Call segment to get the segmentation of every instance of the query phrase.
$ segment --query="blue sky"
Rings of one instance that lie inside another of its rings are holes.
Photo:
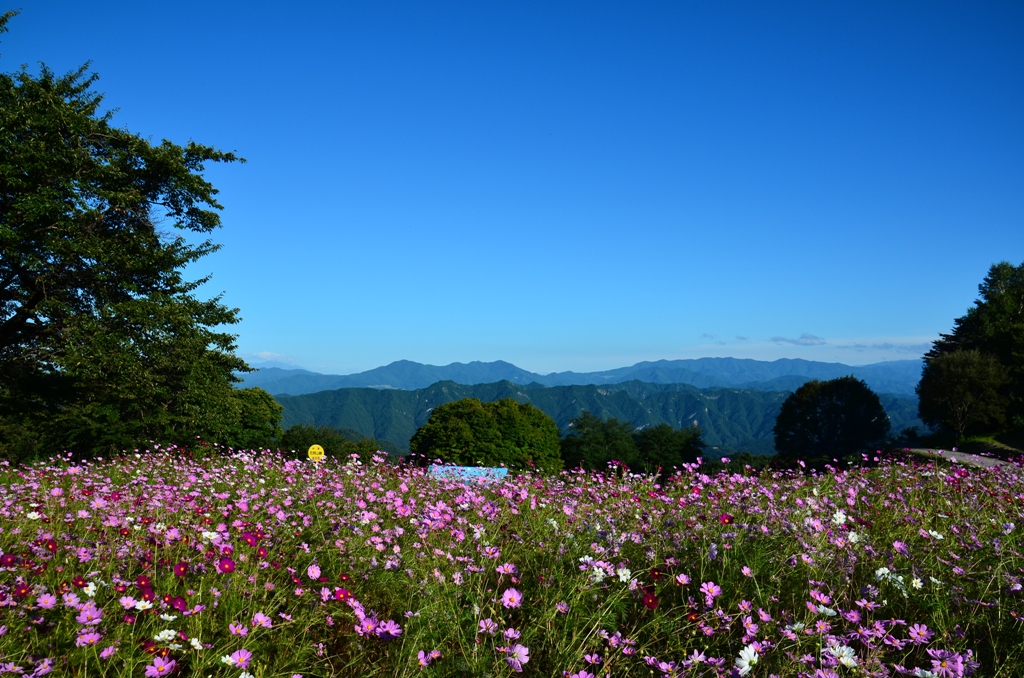
[[[255,363],[267,359],[325,372],[349,374],[405,358],[431,364],[503,359],[537,372],[607,369],[646,360],[716,356],[822,360],[857,364],[918,357],[977,298],[977,287],[993,262],[1024,263],[1024,4],[1007,2],[368,2],[174,2],[31,0],[0,40],[0,69],[41,62],[62,73],[90,59],[117,124],[154,140],[195,141],[238,152],[248,163],[208,168],[207,175],[221,191],[224,227],[213,236],[224,248],[194,266],[193,277],[213,273],[205,291],[240,309],[238,352]]]

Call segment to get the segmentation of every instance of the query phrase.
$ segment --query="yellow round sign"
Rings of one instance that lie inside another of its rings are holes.
[[[324,449],[318,444],[313,444],[308,450],[308,456],[311,461],[315,462],[319,462],[323,460],[325,455]]]

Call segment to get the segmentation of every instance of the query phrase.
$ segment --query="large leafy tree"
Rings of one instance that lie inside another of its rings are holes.
[[[941,335],[924,358],[928,366],[942,356],[956,352],[975,351],[996,361],[1005,378],[999,388],[1002,412],[1001,416],[992,420],[991,426],[1000,419],[1015,428],[1024,428],[1024,263],[1014,266],[1008,262],[1001,262],[992,266],[979,287],[979,297],[965,315],[955,319],[952,333]],[[922,405],[922,419],[934,410],[933,404],[944,396],[923,380],[918,390]]]
[[[633,435],[642,461],[641,468],[648,473],[660,469],[667,474],[686,463],[693,463],[702,453],[706,446],[702,439],[702,432],[697,426],[681,429],[677,429],[667,424],[663,423],[656,426],[645,428]]]
[[[585,410],[581,416],[571,420],[568,434],[562,439],[562,455],[567,467],[580,467],[590,470],[606,470],[610,461],[624,464],[632,469],[639,469],[641,462],[641,456],[634,437],[633,425],[613,418],[603,419]]]
[[[417,430],[410,442],[410,452],[426,462],[436,459],[461,465],[492,466],[504,465],[513,470],[539,469],[546,472],[555,472],[561,469],[562,463],[559,453],[560,439],[557,425],[550,417],[531,405],[508,398],[486,404],[475,398],[466,398],[439,406],[433,410],[427,422]]]
[[[225,307],[218,298],[202,300],[195,293],[207,279],[185,281],[182,270],[219,247],[204,237],[220,225],[215,189],[202,175],[205,163],[239,161],[233,154],[191,142],[183,147],[166,140],[156,144],[112,124],[112,113],[101,111],[102,96],[92,89],[97,77],[87,73],[88,65],[60,77],[42,65],[37,76],[25,69],[0,75],[0,450],[10,458],[56,447],[86,452],[137,446],[149,439],[182,444],[199,437],[218,442],[243,441],[238,422],[247,406],[265,398],[255,391],[240,398],[232,387],[235,371],[249,369],[234,353],[234,336],[221,329],[238,321],[237,310]],[[14,12],[0,18],[2,31]]]
[[[631,423],[612,418],[604,419],[585,411],[580,417],[571,420],[568,434],[562,439],[562,456],[567,466],[584,468],[592,470],[605,470],[610,462],[623,463],[632,470],[648,473],[662,472],[667,475],[674,469],[695,461],[705,447],[700,428],[676,429],[664,423],[636,431]]]
[[[955,433],[957,444],[961,441],[969,428],[976,425],[985,426],[998,426],[1003,422],[1004,410],[1000,390],[1006,381],[1005,370],[994,357],[976,350],[957,350],[939,354],[926,361],[917,390],[919,397],[919,413],[923,421],[933,427],[944,427]]]
[[[891,425],[878,397],[864,382],[851,376],[825,381],[808,381],[784,401],[774,427],[775,446],[779,457],[814,461],[832,458],[848,458],[862,452],[875,450],[884,443]]]

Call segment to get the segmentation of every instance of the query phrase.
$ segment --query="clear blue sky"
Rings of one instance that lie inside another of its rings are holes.
[[[0,43],[1,69],[42,62],[63,73],[90,59],[117,124],[155,140],[196,141],[239,152],[249,163],[210,168],[207,175],[221,191],[224,227],[214,235],[224,248],[195,267],[194,276],[214,274],[205,290],[240,308],[239,353],[250,360],[271,359],[330,373],[353,373],[404,358],[432,364],[503,359],[537,372],[605,369],[653,359],[728,356],[770,359],[793,357],[857,364],[918,357],[977,298],[977,286],[995,261],[1024,262],[1024,4],[1017,2],[348,2],[176,2],[29,0]]]

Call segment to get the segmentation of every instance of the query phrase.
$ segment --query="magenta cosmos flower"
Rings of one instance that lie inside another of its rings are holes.
[[[159,657],[155,657],[153,663],[147,666],[145,672],[145,677],[150,678],[169,675],[176,668],[176,661],[172,659],[166,659]]]
[[[507,650],[509,655],[506,660],[509,665],[516,673],[522,673],[522,665],[529,662],[529,650],[527,647],[517,643]]]
[[[522,593],[513,588],[510,588],[505,590],[502,596],[502,604],[507,608],[516,608],[520,606],[522,602]]]
[[[245,649],[241,649],[231,654],[229,657],[223,658],[224,663],[242,669],[247,669],[253,654]]]
[[[235,562],[229,556],[224,556],[219,559],[218,564],[218,570],[223,573],[231,573],[235,571]]]

